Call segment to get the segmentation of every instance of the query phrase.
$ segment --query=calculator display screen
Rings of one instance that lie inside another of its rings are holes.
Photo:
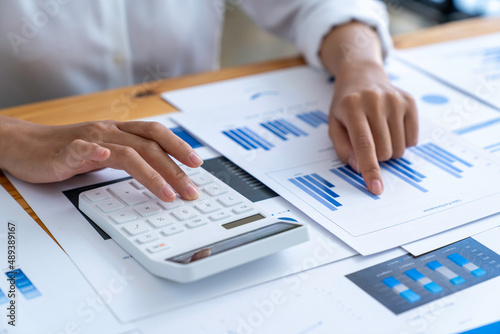
[[[198,248],[180,255],[175,256],[165,260],[183,264],[187,264],[211,256],[248,244],[256,241],[262,239],[288,231],[301,226],[300,225],[281,222],[273,224],[227,239],[222,240],[206,246]]]

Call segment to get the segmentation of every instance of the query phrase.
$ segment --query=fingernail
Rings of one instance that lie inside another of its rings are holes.
[[[199,192],[198,190],[193,184],[189,183],[187,190],[187,195],[188,193],[189,198],[193,198],[193,199],[198,197],[199,196]]]
[[[102,147],[98,147],[96,151],[97,154],[101,156],[104,155],[107,151],[107,149]]]
[[[172,201],[174,200],[176,196],[174,191],[173,190],[170,186],[166,185],[163,189],[163,194],[164,194],[166,198],[170,199]]]
[[[189,160],[190,158],[191,163],[197,166],[203,164],[203,160],[201,158],[197,153],[193,151],[191,154]]]
[[[373,180],[371,183],[371,189],[372,193],[376,194],[377,195],[381,194],[383,191],[383,186],[381,181],[379,180]]]

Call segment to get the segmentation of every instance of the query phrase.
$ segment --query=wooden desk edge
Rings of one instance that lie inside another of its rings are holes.
[[[103,112],[107,113],[105,119],[111,119],[123,121],[157,115],[175,111],[175,107],[162,100],[160,95],[162,92],[260,73],[297,66],[306,64],[301,57],[286,59],[281,59],[220,70],[221,71],[202,73],[145,83],[127,87],[85,95],[64,98],[43,102],[4,109],[0,110],[0,114],[27,120],[42,124],[60,125],[86,121],[103,119]],[[402,49],[481,35],[500,31],[500,18],[479,18],[454,22],[393,37],[395,48]],[[52,238],[57,241],[24,199],[0,170],[0,183],[11,195]],[[79,117],[74,118],[77,111]],[[71,109],[71,114],[66,110]]]

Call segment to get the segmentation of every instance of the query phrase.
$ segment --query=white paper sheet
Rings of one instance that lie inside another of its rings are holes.
[[[0,219],[1,223],[0,240],[0,259],[3,278],[0,281],[0,304],[1,311],[0,330],[3,333],[135,333],[130,326],[122,326],[105,306],[101,298],[92,288],[64,252],[31,218],[0,185]],[[21,270],[25,278],[19,278],[14,288],[7,279],[6,273],[14,270]],[[116,289],[106,291],[115,295],[120,294],[120,283],[109,279],[108,284]],[[8,261],[8,245],[13,246],[10,250],[11,262]],[[11,304],[14,300],[13,311],[7,309]],[[15,326],[9,325],[10,320]]]
[[[500,110],[500,32],[476,37],[463,39],[424,46],[400,51],[405,58],[415,65],[438,77],[442,80],[461,89],[471,95]]]
[[[156,333],[158,328],[166,328],[173,333],[220,333],[243,334],[276,333],[304,334],[329,333],[404,333],[412,334],[423,333],[429,334],[457,333],[500,320],[500,279],[497,277],[396,315],[344,276],[401,256],[405,253],[400,248],[368,257],[357,256],[341,261],[242,291],[174,311],[168,314],[152,318],[138,324],[145,334]],[[474,238],[481,242],[493,251],[500,251],[498,240],[500,236],[500,228],[493,233],[489,231]],[[418,290],[418,284],[408,278],[403,282],[423,296],[429,291]],[[387,294],[393,293],[379,281],[371,280],[373,286]],[[407,303],[401,297],[394,293],[393,302]],[[466,281],[473,279],[471,275],[462,273]],[[412,268],[411,260],[401,265]],[[457,271],[450,261],[444,264]],[[380,272],[381,277],[387,277],[390,273]],[[436,276],[427,270],[426,275]],[[474,260],[479,264],[479,257]],[[398,277],[402,282],[405,277]]]
[[[360,186],[359,177],[348,171],[336,156],[327,134],[327,114],[333,89],[321,74],[305,70],[296,89],[275,94],[243,104],[181,113],[174,116],[175,121],[213,147],[288,200],[335,235],[362,254],[367,255],[411,242],[498,212],[495,202],[498,198],[499,166],[445,131],[428,127],[422,121],[419,146],[406,151],[403,159],[381,164],[386,191],[380,196],[374,196],[367,192],[366,187]],[[445,160],[451,158],[446,168],[434,159]],[[407,168],[411,165],[412,170],[409,176]],[[226,94],[233,95],[229,89]]]
[[[479,123],[488,124],[500,116],[497,111],[458,91],[417,71],[395,59],[389,59],[386,68],[392,83],[410,93],[414,96],[421,117],[447,129],[458,131],[472,127]],[[258,100],[272,100],[278,92],[299,92],[307,89],[307,81],[295,79],[310,76],[311,69],[304,66],[281,70],[230,80],[187,88],[163,93],[162,97],[167,101],[187,113],[208,108],[222,107],[229,103],[234,104]],[[488,218],[476,223],[471,223],[431,237],[416,241],[403,247],[416,256],[498,225],[495,218]],[[317,76],[320,81],[328,80],[327,76],[318,72]],[[498,136],[488,134],[493,140]]]
[[[110,279],[118,275],[124,278],[125,286],[119,295],[109,298],[103,297],[112,311],[124,323],[147,317],[261,283],[313,267],[348,257],[357,253],[336,238],[324,232],[322,228],[280,197],[276,197],[258,202],[267,212],[281,216],[293,217],[309,226],[311,241],[265,258],[203,280],[190,284],[178,284],[151,275],[111,239],[105,240],[85,219],[65,196],[63,191],[126,177],[128,175],[121,171],[107,169],[101,171],[79,176],[62,183],[43,185],[28,184],[9,175],[11,181],[42,220],[95,289],[99,291],[106,287]],[[217,153],[205,147],[196,150],[205,159],[219,157]],[[159,121],[168,126],[173,125],[167,121],[166,116],[148,119]]]

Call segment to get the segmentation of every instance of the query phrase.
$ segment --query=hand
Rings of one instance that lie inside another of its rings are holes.
[[[0,116],[0,167],[7,170],[15,176],[26,181],[36,183],[62,181],[78,174],[106,167],[124,170],[164,201],[171,201],[175,199],[174,190],[188,200],[197,198],[199,193],[188,177],[169,156],[170,155],[189,167],[199,167],[203,162],[190,146],[161,124],[153,122],[125,122],[105,121],[75,124],[64,126],[45,126]]]
[[[329,134],[339,157],[342,161],[349,164],[352,168],[361,173],[368,188],[373,194],[379,194],[383,192],[383,186],[379,162],[402,156],[406,147],[416,145],[418,134],[418,122],[416,105],[412,97],[405,92],[393,86],[381,65],[369,63],[361,63],[350,64],[346,63],[339,70],[336,77],[334,94],[330,112],[329,124]]]

